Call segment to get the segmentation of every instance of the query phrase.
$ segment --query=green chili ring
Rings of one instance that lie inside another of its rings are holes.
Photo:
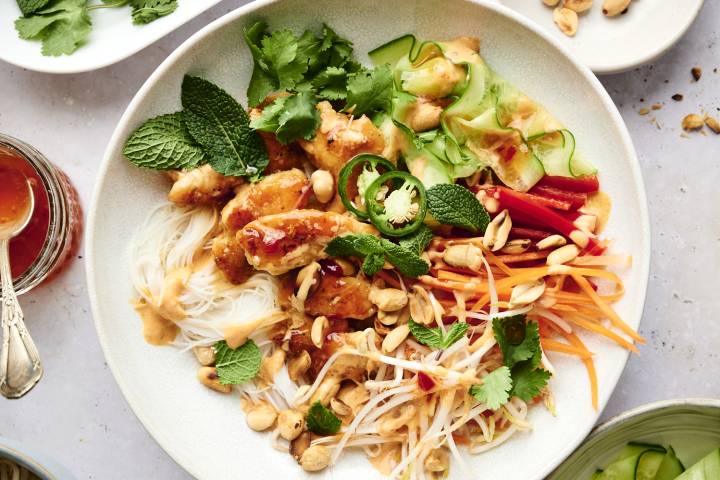
[[[360,164],[363,169],[365,163],[369,163],[374,167],[379,165],[390,171],[395,171],[395,165],[388,160],[380,156],[372,154],[358,154],[351,159],[344,165],[339,174],[338,181],[338,192],[345,208],[357,217],[361,219],[368,219],[368,214],[355,206],[349,196],[347,189],[349,180],[355,168]]]
[[[366,190],[365,197],[369,219],[383,235],[394,237],[401,237],[414,232],[423,224],[427,211],[427,200],[426,191],[421,181],[409,173],[401,171],[390,171],[377,178]],[[376,201],[377,192],[384,183],[390,180],[401,180],[410,183],[417,192],[418,211],[414,219],[409,223],[403,227],[398,228],[394,227],[388,219],[382,217],[382,212],[386,209]]]

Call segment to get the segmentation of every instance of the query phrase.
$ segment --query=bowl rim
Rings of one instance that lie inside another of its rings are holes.
[[[55,462],[45,457],[40,453],[36,452],[32,454],[28,453],[28,447],[14,440],[0,436],[0,460],[9,460],[18,463],[23,467],[30,470],[33,474],[41,476],[42,480],[71,480],[73,477],[67,472],[59,469],[63,468],[58,465],[53,466],[51,471],[46,465],[48,461]]]
[[[212,33],[266,7],[285,0],[256,0],[225,14],[199,30],[182,43],[163,60],[142,85],[128,105],[116,126],[106,148],[93,192],[84,236],[87,260],[85,270],[92,314],[99,341],[109,368],[123,395],[141,424],[165,452],[182,468],[195,477],[200,477],[199,472],[183,461],[179,456],[165,448],[168,443],[167,435],[158,428],[140,405],[140,401],[126,382],[116,362],[108,354],[110,347],[108,336],[100,319],[100,311],[95,280],[95,252],[94,233],[100,196],[110,164],[124,139],[120,136],[137,109],[146,99],[148,93],[165,73],[190,50]],[[635,259],[633,268],[637,270],[640,280],[637,297],[631,309],[640,324],[642,320],[649,279],[651,243],[650,225],[646,192],[638,157],[628,129],[610,95],[589,67],[583,63],[558,39],[527,17],[494,0],[457,0],[493,11],[524,27],[547,42],[565,57],[599,97],[618,133],[626,158],[632,159],[627,166],[637,189],[636,195],[639,205],[640,228],[642,239],[641,258]],[[538,472],[538,479],[544,478],[551,473],[574,452],[592,430],[594,424],[579,430],[581,435],[565,444],[553,461],[548,463],[544,470]],[[625,350],[622,368],[617,369],[610,378],[614,391],[627,364],[630,352]],[[596,422],[609,400],[609,394],[595,413]]]

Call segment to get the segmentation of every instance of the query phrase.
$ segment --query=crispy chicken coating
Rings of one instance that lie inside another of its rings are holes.
[[[168,200],[175,203],[185,205],[208,204],[221,202],[227,199],[235,187],[243,183],[243,179],[239,177],[227,177],[213,170],[211,165],[207,164],[195,169],[170,173],[171,178],[175,181],[168,195]]]

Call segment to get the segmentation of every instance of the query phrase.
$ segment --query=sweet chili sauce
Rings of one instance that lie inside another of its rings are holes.
[[[21,233],[10,241],[11,272],[14,279],[23,274],[40,255],[48,235],[49,219],[49,205],[48,194],[36,170],[20,155],[10,150],[0,148],[0,218],[9,215],[17,215],[25,209],[28,201],[26,181],[30,183],[33,191],[35,204],[33,214],[28,224]]]

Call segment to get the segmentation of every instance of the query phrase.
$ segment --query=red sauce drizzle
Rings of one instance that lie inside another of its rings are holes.
[[[13,278],[17,278],[31,266],[42,250],[48,234],[49,222],[49,205],[48,195],[39,176],[33,167],[23,158],[11,151],[0,148],[0,183],[5,183],[5,179],[11,177],[13,172],[20,172],[30,181],[35,198],[34,212],[30,221],[23,231],[10,241],[10,248],[11,270]],[[0,205],[13,200],[7,196],[8,193],[4,187],[0,192]]]

